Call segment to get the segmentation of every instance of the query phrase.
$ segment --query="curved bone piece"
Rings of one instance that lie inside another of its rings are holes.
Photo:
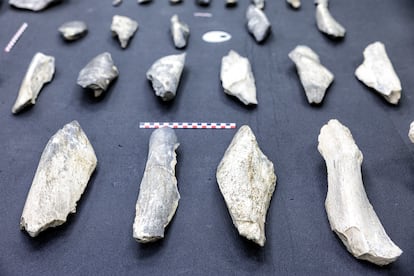
[[[113,80],[118,77],[119,73],[117,68],[114,64],[110,53],[106,52],[97,56],[90,61],[80,72],[78,76],[77,82],[81,87],[86,88],[93,89],[95,97],[99,97],[108,87]]]
[[[190,34],[190,30],[188,26],[188,25],[183,22],[180,21],[178,15],[173,15],[170,20],[171,24],[170,30],[173,38],[174,44],[177,49],[181,49],[186,47],[187,45],[188,38]]]
[[[326,68],[321,64],[318,56],[313,50],[306,46],[300,45],[293,50],[289,53],[289,57],[296,65],[297,71],[299,75],[301,82],[303,86],[309,103],[314,103],[318,104],[321,103],[325,95],[327,89],[333,81],[334,77],[332,73]]]
[[[318,149],[326,162],[328,174],[328,191],[325,205],[328,218],[332,229],[342,241],[350,253],[359,259],[366,260],[378,265],[386,265],[396,260],[402,253],[401,249],[388,237],[365,192],[362,180],[361,167],[363,156],[355,142],[349,129],[336,120],[330,120],[327,124],[322,127],[318,139]]]
[[[260,149],[253,133],[249,126],[245,125],[239,129],[225,153],[217,169],[216,176],[219,187],[231,216],[233,223],[238,230],[239,234],[256,243],[261,246],[264,246],[266,240],[265,233],[265,225],[266,215],[276,184],[276,177],[274,170],[273,163],[264,155]]]
[[[163,57],[157,60],[146,73],[147,79],[151,81],[154,90],[156,95],[162,98],[163,101],[169,101],[173,99],[176,95],[177,90],[185,62],[186,54],[184,53],[177,55],[171,55]]]
[[[20,9],[25,9],[33,11],[40,11],[48,7],[53,4],[56,4],[63,1],[61,0],[9,0],[10,5]]]
[[[334,19],[330,13],[328,9],[328,0],[316,0],[315,2],[317,6],[316,7],[316,20],[318,29],[322,32],[333,37],[344,37],[346,32],[345,28]]]
[[[133,37],[135,33],[138,28],[138,22],[137,22],[126,16],[114,15],[113,18],[111,26],[112,35],[117,36],[122,48],[126,48],[128,46],[129,40]]]
[[[66,222],[68,214],[76,212],[76,206],[87,185],[91,175],[95,169],[97,164],[97,159],[94,150],[87,137],[76,120],[67,124],[54,135],[50,139],[43,152],[29,192],[26,201],[22,214],[20,224],[20,228],[26,230],[30,236],[35,237],[41,232],[50,227],[55,227],[61,225]]]
[[[253,35],[255,39],[258,43],[262,42],[267,38],[270,33],[271,27],[271,25],[269,21],[264,12],[260,9],[253,5],[249,5],[249,6],[246,13],[247,25],[248,31]]]
[[[55,70],[55,58],[52,56],[48,56],[39,52],[34,55],[28,68],[19,90],[17,98],[12,109],[12,114],[17,114],[29,105],[34,105],[39,94],[44,84],[48,83],[52,80]]]
[[[378,92],[391,104],[398,104],[401,97],[401,93],[402,89],[400,81],[386,52],[384,44],[380,42],[375,42],[366,47],[363,53],[364,57],[364,62],[355,70],[355,76],[366,85],[374,89]]]
[[[174,215],[177,208],[180,196],[177,186],[177,180],[175,176],[176,155],[175,151],[179,145],[174,130],[170,128],[161,128],[154,131],[150,137],[148,159],[140,187],[139,195],[136,205],[136,214],[133,226],[133,237],[139,242],[144,243],[156,241],[164,237],[164,231]]]
[[[287,4],[288,2],[292,8],[296,9],[300,8],[301,4],[301,1],[299,0],[287,0]]]
[[[225,93],[236,97],[242,102],[246,105],[253,104],[257,104],[255,80],[251,68],[250,63],[248,59],[239,55],[238,53],[231,49],[227,56],[223,56],[221,66],[221,71],[220,75],[223,88]]]

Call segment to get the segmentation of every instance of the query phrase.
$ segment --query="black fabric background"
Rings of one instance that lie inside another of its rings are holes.
[[[166,0],[155,0],[149,5],[138,5],[131,0],[114,9],[110,0],[68,0],[61,4],[39,13],[15,10],[2,0],[0,8],[0,46],[4,47],[22,23],[26,22],[30,25],[10,54],[0,53],[0,275],[269,275],[409,275],[414,269],[414,148],[407,136],[409,124],[414,118],[414,1],[357,0],[330,1],[331,14],[348,29],[346,38],[341,42],[332,41],[319,32],[315,25],[313,1],[303,1],[300,11],[293,11],[283,0],[267,1],[265,10],[273,26],[272,34],[263,45],[257,45],[246,31],[244,14],[249,1],[241,1],[235,9],[225,9],[223,1],[213,0],[209,8],[199,8],[190,0],[172,7]],[[236,130],[177,130],[179,141],[177,172],[181,201],[164,240],[148,245],[139,245],[132,237],[132,226],[139,186],[145,165],[150,131],[139,129],[139,121],[171,121],[234,122],[251,126],[263,151],[274,163],[277,176],[277,186],[268,212],[266,229],[267,243],[262,249],[240,237],[233,225],[215,179],[216,168]],[[317,137],[322,126],[331,118],[336,118],[349,127],[364,156],[362,170],[366,192],[389,236],[405,252],[394,264],[381,268],[353,258],[330,229],[324,207],[327,185],[326,165],[317,150]],[[49,138],[65,124],[74,119],[78,120],[95,148],[99,164],[76,210],[65,225],[48,231],[33,239],[19,229],[19,218],[41,154]],[[158,57],[181,52],[174,49],[169,32],[169,19],[175,12],[191,27],[186,66],[177,97],[173,102],[165,103],[156,98],[145,76],[146,71]],[[403,93],[399,106],[391,106],[355,79],[354,71],[362,61],[362,50],[373,41],[383,41],[402,83]],[[335,79],[321,106],[309,106],[293,65],[286,55],[298,44],[308,45],[320,55],[322,63],[334,73]],[[220,60],[231,48],[250,59],[256,80],[259,105],[250,109],[222,92],[219,78]],[[53,81],[43,89],[34,107],[14,117],[10,111],[30,60],[37,50],[56,57],[56,73]],[[90,59],[104,51],[109,51],[120,71],[119,78],[103,98],[96,100],[76,84],[77,73]],[[127,15],[139,22],[139,29],[126,50],[122,50],[109,31],[113,14]],[[87,21],[90,33],[81,41],[65,43],[56,30],[63,22],[76,19]],[[201,35],[210,30],[228,31],[233,37],[230,41],[215,45],[202,42]],[[211,18],[193,17],[196,11],[213,13]]]

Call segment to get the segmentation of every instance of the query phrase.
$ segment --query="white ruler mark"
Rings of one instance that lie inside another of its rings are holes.
[[[5,48],[4,51],[8,53],[8,52],[12,51],[11,50],[17,42],[24,32],[28,26],[28,25],[25,21],[14,35],[10,41]]]
[[[235,129],[236,127],[236,123],[217,123],[195,122],[140,122],[140,128],[147,129],[155,129],[164,127],[168,127],[176,129]]]

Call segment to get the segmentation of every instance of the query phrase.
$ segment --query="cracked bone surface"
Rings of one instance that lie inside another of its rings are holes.
[[[266,215],[276,184],[276,176],[274,172],[273,164],[262,152],[259,147],[255,136],[249,126],[245,125],[239,129],[225,153],[217,169],[216,176],[219,187],[231,216],[233,223],[238,230],[239,234],[256,243],[262,247],[265,243],[265,227]]]
[[[253,5],[249,5],[249,6],[246,13],[247,25],[248,30],[253,36],[258,43],[262,42],[268,37],[270,33],[271,27],[270,23],[264,12],[260,9]]]
[[[318,29],[322,32],[330,36],[340,38],[345,36],[346,31],[344,27],[333,18],[328,9],[328,0],[317,0],[315,1],[316,7],[316,21]]]
[[[250,63],[248,59],[239,55],[238,53],[231,49],[227,56],[224,56],[222,59],[220,76],[223,88],[225,93],[236,97],[242,102],[246,105],[253,104],[257,104],[255,80],[251,68]]]
[[[93,89],[95,97],[99,97],[108,87],[113,80],[118,77],[119,73],[117,68],[114,64],[110,53],[106,52],[97,56],[90,61],[80,72],[78,76],[77,82],[81,87],[86,88]]]
[[[40,11],[50,6],[50,5],[59,3],[63,1],[64,0],[9,0],[10,5],[20,9],[25,9],[33,11]]]
[[[44,85],[52,80],[55,70],[55,58],[52,56],[47,56],[42,53],[38,52],[33,57],[22,82],[18,94],[18,96],[12,108],[12,113],[16,114],[23,110],[26,107],[30,105],[34,105],[39,94]]]
[[[162,98],[163,101],[169,101],[175,98],[177,90],[184,67],[186,55],[185,53],[177,55],[171,55],[163,57],[154,62],[150,69],[146,72],[147,79],[151,81],[154,90],[156,95]]]
[[[343,125],[337,120],[330,120],[327,124],[322,127],[318,139],[318,150],[325,160],[328,174],[328,191],[325,203],[326,211],[331,228],[338,236],[352,255],[359,259],[366,260],[378,265],[386,265],[396,260],[402,253],[401,249],[389,238],[367,197],[363,184],[362,178],[361,167],[363,156],[355,142],[349,129]]]
[[[138,28],[138,22],[137,22],[126,16],[114,15],[112,21],[111,28],[112,34],[113,36],[117,36],[122,48],[126,48],[128,46],[129,40],[133,37],[135,33]]]
[[[188,25],[183,22],[180,21],[178,15],[173,15],[170,20],[171,25],[170,28],[174,44],[177,49],[181,49],[186,47],[187,45],[188,38],[190,34],[190,30],[188,26]]]
[[[265,0],[253,0],[251,1],[254,5],[255,6],[260,9],[264,9],[265,5]]]
[[[60,26],[58,30],[61,34],[65,40],[72,41],[79,39],[87,34],[88,29],[86,23],[82,21],[71,21],[65,23]]]
[[[325,95],[326,91],[334,79],[334,77],[332,73],[320,63],[319,57],[313,50],[306,46],[300,45],[293,50],[289,53],[289,58],[295,63],[299,77],[304,88],[307,99],[310,104],[314,103],[318,104],[321,103]]]
[[[288,2],[292,8],[296,9],[300,8],[301,4],[300,0],[287,0],[287,4]]]
[[[414,143],[414,120],[410,125],[409,131],[408,135],[411,142]]]
[[[97,159],[94,150],[87,137],[76,120],[66,125],[50,138],[41,156],[38,167],[25,203],[20,222],[20,228],[28,233],[31,237],[35,237],[41,232],[50,227],[55,227],[61,225],[66,222],[68,214],[76,212],[77,203],[84,191],[97,164]]]
[[[373,88],[391,104],[398,104],[401,96],[402,87],[400,81],[386,52],[384,44],[380,42],[374,42],[366,47],[363,53],[364,59],[363,63],[356,69],[355,74],[356,77],[367,86]]]
[[[143,177],[141,182],[139,194],[136,206],[136,214],[133,226],[133,236],[137,241],[142,243],[153,242],[163,238],[165,229],[174,215],[178,206],[180,195],[177,186],[177,180],[175,176],[176,155],[175,151],[179,145],[177,138],[173,129],[169,128],[161,128],[154,131],[150,137],[148,157]]]

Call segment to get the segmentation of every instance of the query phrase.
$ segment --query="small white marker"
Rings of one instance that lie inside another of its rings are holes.
[[[201,12],[196,12],[192,15],[194,15],[194,17],[212,17],[212,14],[211,13]]]
[[[14,35],[10,41],[5,48],[4,51],[8,53],[8,52],[12,51],[11,50],[17,42],[24,32],[28,26],[28,25],[25,21]]]

